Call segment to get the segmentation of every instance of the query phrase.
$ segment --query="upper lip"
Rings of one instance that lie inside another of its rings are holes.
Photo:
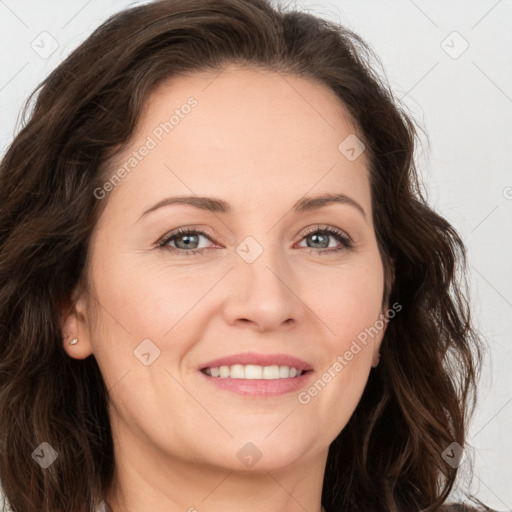
[[[231,366],[236,364],[247,365],[272,366],[274,365],[291,367],[303,371],[312,370],[311,365],[304,361],[296,357],[286,354],[261,354],[253,352],[244,353],[236,354],[213,360],[200,365],[199,370],[203,370],[207,368],[213,368],[223,366]]]

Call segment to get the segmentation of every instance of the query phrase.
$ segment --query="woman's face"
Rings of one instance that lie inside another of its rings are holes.
[[[329,445],[347,423],[363,392],[372,365],[376,364],[383,330],[375,334],[375,325],[382,326],[383,269],[374,233],[366,153],[354,137],[355,130],[329,88],[306,79],[266,71],[230,66],[218,75],[198,73],[161,85],[149,98],[131,144],[111,168],[111,178],[95,195],[107,203],[93,236],[88,276],[92,289],[79,297],[74,314],[66,318],[66,335],[79,337],[79,344],[65,347],[71,357],[84,358],[94,353],[109,391],[112,427],[118,450],[132,455],[141,464],[179,460],[238,471],[282,469],[299,461],[325,459]],[[202,369],[237,364],[228,378],[209,376]],[[308,371],[297,378],[280,366],[299,367],[298,358]],[[328,195],[339,195],[340,201],[311,200]],[[189,197],[186,203],[171,198]],[[222,364],[211,361],[230,357]]]

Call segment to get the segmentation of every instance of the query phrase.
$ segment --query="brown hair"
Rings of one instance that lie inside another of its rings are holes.
[[[109,178],[109,160],[130,141],[146,97],[165,79],[196,71],[219,71],[228,64],[248,65],[319,81],[331,88],[352,115],[368,153],[375,230],[385,270],[385,301],[401,303],[403,310],[389,323],[382,345],[380,365],[371,372],[365,391],[350,421],[330,446],[321,500],[327,512],[356,511],[434,511],[445,501],[459,472],[442,458],[443,451],[454,441],[466,449],[467,421],[474,408],[476,383],[482,359],[482,340],[471,323],[465,282],[457,282],[457,269],[465,271],[465,247],[452,225],[428,206],[421,190],[413,157],[417,136],[416,128],[387,85],[372,68],[373,51],[360,37],[343,27],[302,12],[289,11],[264,0],[165,0],[125,10],[106,21],[38,86],[24,108],[25,117],[37,92],[32,112],[5,155],[0,168],[0,427],[1,435],[0,479],[7,499],[15,512],[94,511],[113,478],[115,465],[107,405],[108,393],[95,358],[73,360],[64,351],[59,319],[62,309],[73,302],[72,292],[79,283],[87,290],[86,273],[90,237],[107,199],[99,202],[92,192]],[[44,470],[30,456],[43,441],[56,449],[59,458]]]

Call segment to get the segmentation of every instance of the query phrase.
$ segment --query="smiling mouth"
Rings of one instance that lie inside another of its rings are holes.
[[[224,379],[228,378],[232,379],[251,380],[274,380],[296,378],[310,372],[312,370],[298,370],[297,368],[281,365],[262,366],[258,365],[250,365],[234,364],[236,365],[205,368],[200,371],[211,377],[216,378]]]

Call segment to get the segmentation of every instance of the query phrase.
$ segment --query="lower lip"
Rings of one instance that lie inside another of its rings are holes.
[[[199,373],[210,382],[220,388],[234,392],[241,395],[264,397],[277,396],[296,391],[304,387],[311,377],[314,371],[307,371],[298,377],[279,379],[239,379],[212,377],[201,372]]]

